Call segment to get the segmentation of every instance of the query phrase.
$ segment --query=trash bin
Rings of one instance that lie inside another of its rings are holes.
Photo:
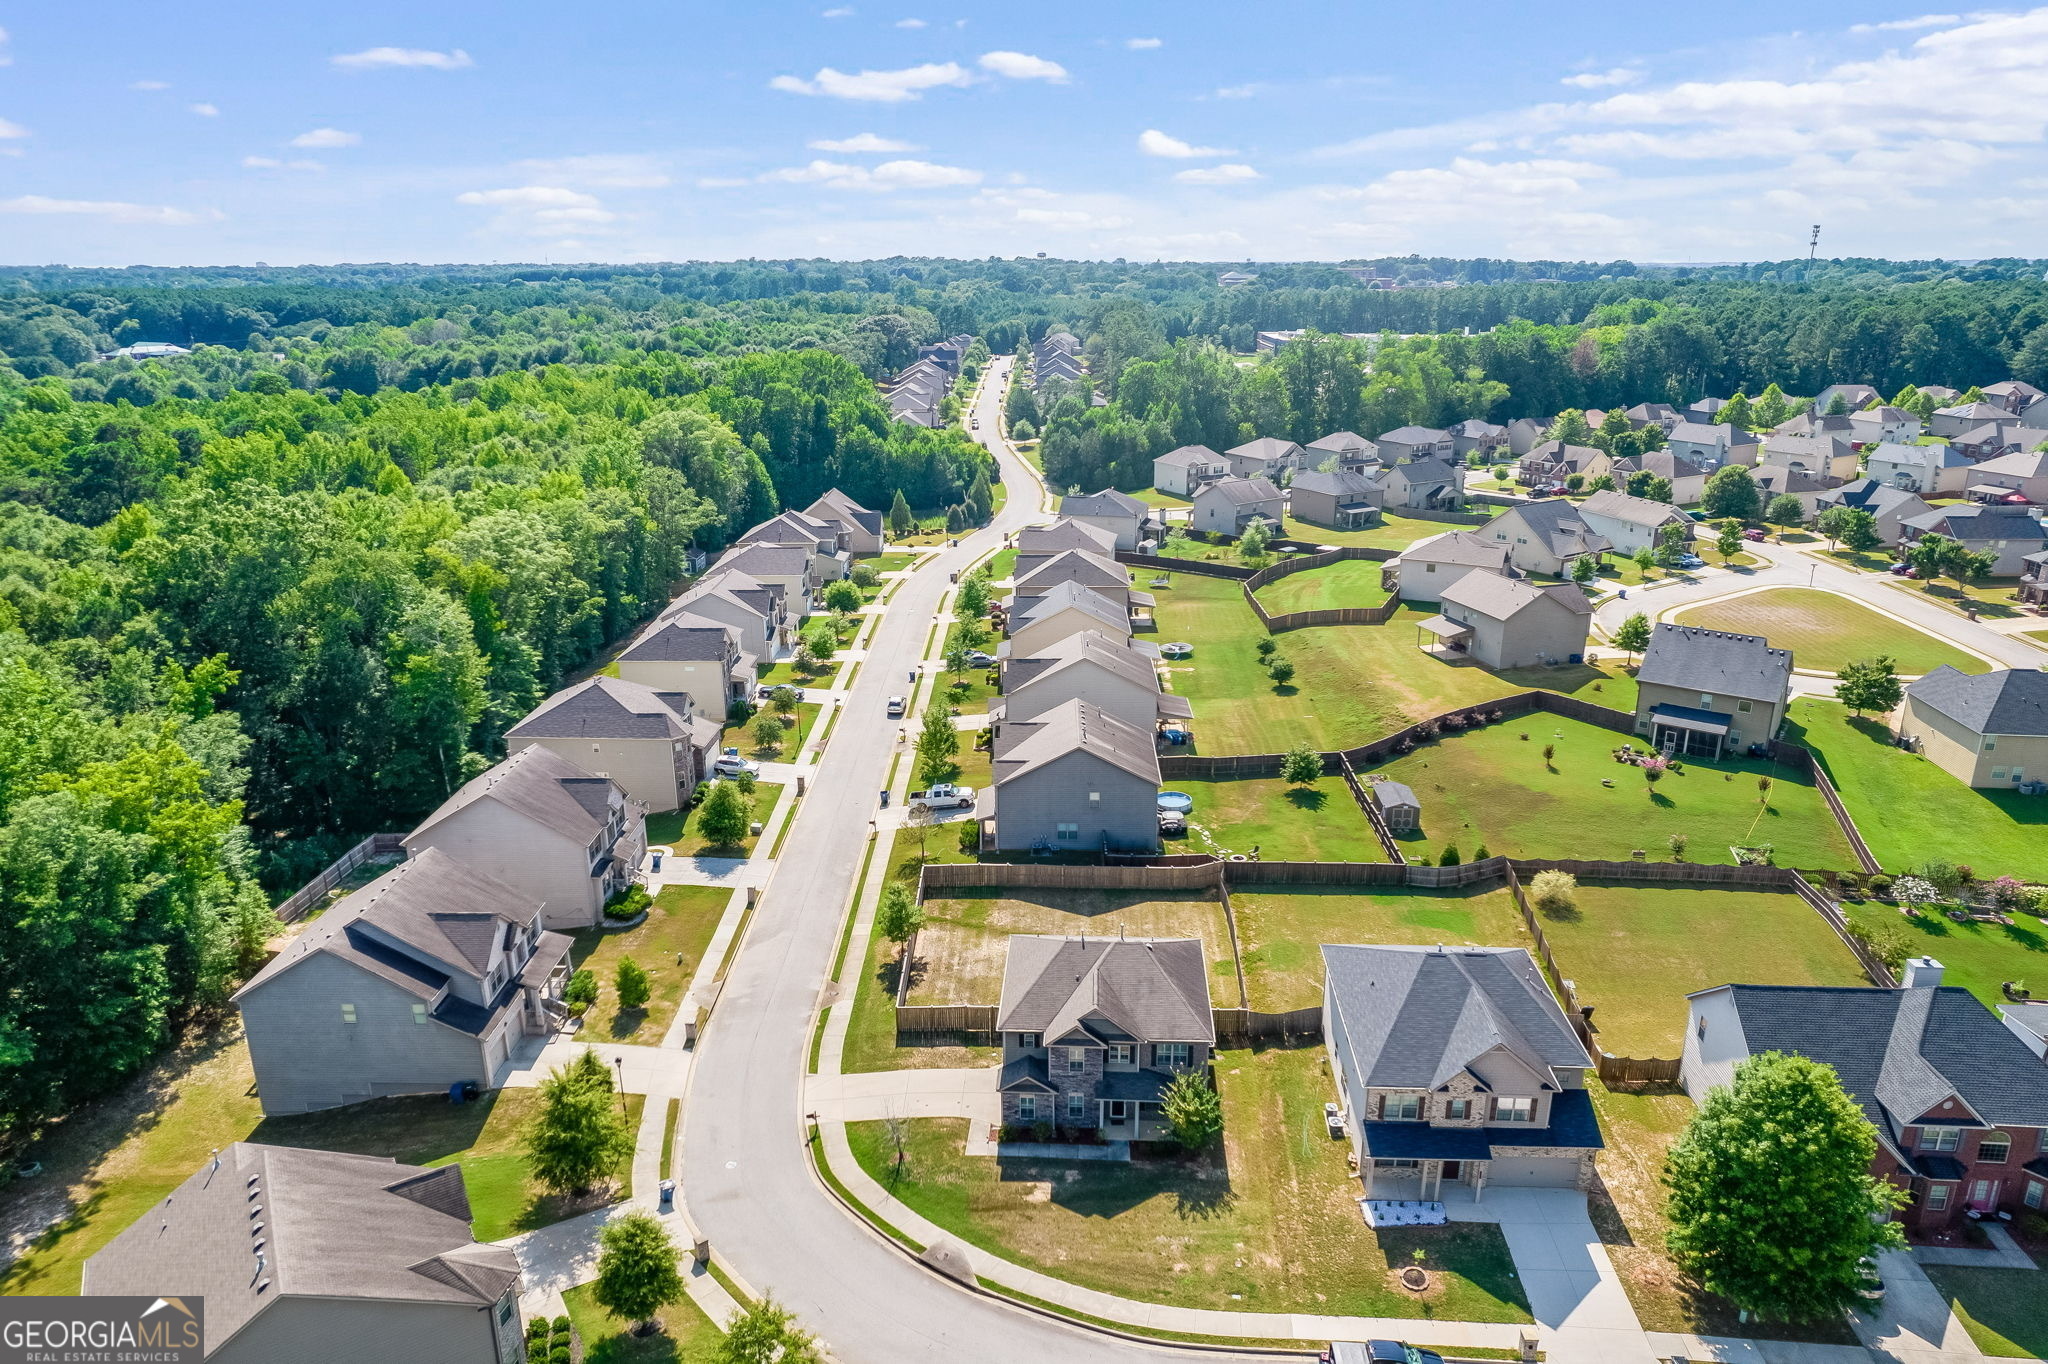
[[[674,1179],[662,1179],[659,1185],[659,1207],[662,1212],[668,1212],[673,1210],[673,1202],[675,1183]]]
[[[657,874],[662,870],[663,854],[658,851],[652,854],[652,871]]]

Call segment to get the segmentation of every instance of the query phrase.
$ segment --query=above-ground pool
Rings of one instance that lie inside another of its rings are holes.
[[[1164,656],[1173,658],[1190,656],[1193,650],[1193,645],[1188,642],[1173,642],[1160,645],[1160,651]]]
[[[1185,793],[1174,791],[1160,791],[1157,800],[1159,810],[1179,812],[1184,814],[1192,810],[1193,800],[1191,796]]]

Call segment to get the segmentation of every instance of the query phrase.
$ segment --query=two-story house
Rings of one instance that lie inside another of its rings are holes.
[[[2046,396],[2041,389],[2023,381],[2007,380],[1985,386],[1981,391],[1986,400],[1996,404],[2009,412],[2017,414],[2026,410]]]
[[[1511,564],[1520,572],[1567,577],[1575,560],[1591,554],[1597,563],[1613,544],[1590,527],[1575,504],[1560,498],[1531,500],[1504,510],[1472,533],[1506,547]]]
[[[999,1081],[1004,1126],[1014,1129],[1047,1125],[1112,1140],[1160,1140],[1171,1135],[1160,1109],[1164,1091],[1178,1073],[1206,1069],[1215,1041],[1205,950],[1200,939],[1143,939],[1014,935],[1008,939],[1002,990],[995,1024],[1004,1048]]]
[[[1162,691],[1153,657],[1131,647],[1126,640],[1098,631],[1085,629],[1026,656],[1012,651],[999,661],[1003,695],[991,701],[988,712],[991,724],[1031,719],[1068,701],[1080,699],[1139,729],[1153,729],[1161,719],[1186,719],[1192,714],[1186,698]]]
[[[1610,471],[1617,485],[1625,491],[1631,475],[1643,472],[1664,480],[1671,485],[1670,501],[1681,506],[1697,503],[1703,494],[1710,469],[1683,456],[1665,450],[1649,452],[1641,456],[1616,459]]]
[[[1851,439],[1857,444],[1867,446],[1887,443],[1911,443],[1922,435],[1923,423],[1912,413],[1901,408],[1885,405],[1850,414],[1849,418]]]
[[[740,629],[740,648],[758,659],[772,659],[789,641],[792,631],[784,589],[765,584],[744,573],[714,571],[699,579],[661,614],[692,614]]]
[[[817,572],[818,557],[812,547],[800,544],[757,543],[730,548],[713,564],[713,573],[739,573],[782,590],[787,609],[799,620],[812,613],[815,593],[824,585]]]
[[[1463,467],[1435,457],[1426,457],[1386,467],[1374,478],[1381,504],[1384,508],[1415,511],[1456,510],[1463,504],[1465,471]]]
[[[1594,447],[1571,445],[1559,440],[1547,440],[1523,456],[1518,465],[1518,476],[1523,483],[1533,486],[1546,486],[1564,483],[1567,478],[1576,475],[1585,480],[1613,472],[1613,461],[1607,452]]]
[[[1758,462],[1759,466],[1777,466],[1844,480],[1855,477],[1859,468],[1859,459],[1854,446],[1847,439],[1831,436],[1791,436],[1774,434],[1766,440]]]
[[[1153,460],[1153,486],[1157,491],[1184,498],[1191,498],[1201,485],[1230,475],[1230,463],[1226,458],[1204,445],[1194,444],[1179,447]]]
[[[418,857],[430,849],[491,873],[542,905],[542,926],[565,931],[599,924],[605,902],[634,884],[646,849],[645,808],[609,778],[592,775],[549,749],[535,744],[515,753],[461,787],[402,840],[409,856]]]
[[[1193,497],[1191,524],[1196,531],[1239,536],[1254,519],[1264,519],[1276,529],[1282,524],[1286,501],[1279,487],[1267,477],[1244,477],[1232,476],[1204,485]]]
[[[2048,1065],[1965,988],[1941,985],[1942,963],[1923,956],[1906,962],[1901,989],[1725,985],[1687,995],[1690,1015],[1681,1063],[1681,1083],[1697,1102],[1716,1086],[1730,1083],[1740,1062],[1766,1051],[1799,1054],[1831,1066],[1876,1132],[1878,1151],[1871,1173],[1910,1192],[1913,1202],[1897,1216],[1924,1232],[1954,1225],[1967,1215],[2048,1207]]]
[[[1983,425],[2010,420],[2014,414],[2002,405],[1986,401],[1963,403],[1937,409],[1932,413],[1928,423],[1928,434],[1946,439],[1952,439]]]
[[[1762,637],[1661,622],[1655,626],[1637,674],[1636,733],[1648,736],[1653,747],[1686,757],[1713,758],[1774,742],[1787,712],[1793,666],[1791,650],[1774,648]]]
[[[1874,477],[1863,477],[1822,493],[1816,501],[1815,515],[1821,515],[1838,506],[1872,514],[1876,533],[1885,545],[1896,545],[1900,542],[1904,520],[1933,510],[1916,492],[1883,482]]]
[[[1154,525],[1151,509],[1144,503],[1122,491],[1106,488],[1095,494],[1063,496],[1059,507],[1059,516],[1111,532],[1116,550],[1136,551],[1141,540],[1147,539]]]
[[[510,885],[429,847],[337,903],[296,937],[233,997],[242,1015],[262,1109],[268,1115],[308,1112],[391,1095],[446,1092],[454,1084],[473,1083],[485,1088],[525,1037],[548,1035],[564,1016],[559,995],[569,973],[569,937],[541,929],[542,903]]]
[[[723,723],[755,693],[759,659],[740,646],[741,631],[727,624],[688,611],[663,614],[641,631],[616,658],[617,677],[663,692],[688,695],[696,712]]]
[[[1761,446],[1760,438],[1753,433],[1727,423],[1685,420],[1678,423],[1668,434],[1666,448],[1671,452],[1711,471],[1731,462],[1754,466]]]
[[[1425,458],[1449,459],[1454,457],[1455,442],[1450,432],[1439,429],[1408,425],[1387,432],[1378,437],[1375,442],[1381,462],[1390,465]]]
[[[812,579],[819,586],[846,577],[851,567],[851,553],[847,546],[849,535],[838,522],[819,520],[797,511],[786,511],[747,530],[736,541],[737,546],[768,545],[790,545],[802,547],[812,554]]]
[[[1283,482],[1285,475],[1304,467],[1304,449],[1293,441],[1270,437],[1261,437],[1231,448],[1224,452],[1231,466],[1231,475],[1240,478],[1269,480],[1275,483]]]
[[[1467,573],[1439,592],[1440,614],[1418,624],[1423,644],[1468,657],[1493,670],[1535,666],[1556,666],[1582,658],[1594,609],[1577,584],[1568,583],[1540,586],[1524,578],[1488,573]]]
[[[1474,418],[1458,422],[1446,429],[1452,440],[1451,456],[1461,461],[1474,452],[1490,457],[1506,455],[1508,447],[1508,432],[1505,426]]]
[[[1595,1156],[1605,1144],[1583,1078],[1592,1060],[1524,948],[1325,945],[1321,949],[1325,970],[1324,1035],[1333,1077],[1367,1197],[1438,1199],[1449,1185],[1468,1185],[1476,1199],[1488,1185],[1590,1188]]]
[[[1330,528],[1348,530],[1373,525],[1382,519],[1377,499],[1385,497],[1380,481],[1389,471],[1375,467],[1371,474],[1341,469],[1332,471],[1311,470],[1296,474],[1288,490],[1290,511],[1296,520]]]
[[[1382,585],[1395,591],[1402,600],[1427,603],[1439,601],[1444,590],[1470,573],[1480,572],[1509,577],[1517,576],[1506,546],[1469,531],[1450,531],[1416,542],[1386,564],[1382,572]]]
[[[1970,787],[2008,790],[2026,783],[2048,781],[2048,673],[2038,669],[2005,669],[1970,675],[1944,664],[1906,685],[1899,726],[1900,735],[1916,740],[1926,759]]]
[[[1029,570],[1054,555],[1067,550],[1082,550],[1113,561],[1116,548],[1114,533],[1101,527],[1062,517],[1048,524],[1023,527],[1015,533],[1012,543],[1017,552],[1017,565],[1013,570],[1013,578],[1028,576]]]
[[[1155,729],[1128,723],[1086,701],[1073,698],[1025,720],[1006,720],[996,726],[992,754],[992,819],[996,851],[1100,852],[1105,850],[1155,852],[1159,846],[1157,807],[1160,773]]]
[[[2012,502],[2016,500],[2039,505],[2048,503],[2048,450],[2030,450],[2006,454],[1977,464],[1969,474],[1966,492],[1974,500],[1988,502]]]
[[[1132,624],[1128,610],[1103,595],[1077,583],[1061,583],[1029,602],[1023,611],[1012,611],[1007,620],[1009,636],[998,651],[999,657],[1030,656],[1047,651],[1062,640],[1078,632],[1099,631],[1120,642],[1131,643]]]
[[[1926,536],[1938,534],[1958,541],[1973,552],[1992,556],[1991,577],[2015,577],[2025,571],[2025,557],[2048,547],[2048,524],[2032,514],[2039,509],[2020,505],[1944,505],[1901,522],[1902,543],[1909,546]]]
[[[1631,555],[1642,548],[1657,548],[1667,527],[1678,526],[1684,533],[1682,543],[1688,553],[1692,547],[1694,521],[1671,503],[1632,496],[1616,490],[1606,489],[1593,494],[1580,504],[1579,513],[1587,526],[1610,542],[1614,552]]]
[[[1027,566],[1022,563],[1013,578],[1013,591],[1007,613],[1013,617],[1029,614],[1045,595],[1060,584],[1070,583],[1093,591],[1132,615],[1140,607],[1148,608],[1155,603],[1151,594],[1131,589],[1129,571],[1112,558],[1088,550],[1071,549],[1057,552]]]
[[[884,548],[884,520],[881,512],[864,507],[836,487],[821,495],[803,514],[815,520],[835,525],[841,533],[841,545],[856,557],[880,554]]]
[[[1345,430],[1330,433],[1307,445],[1304,450],[1303,463],[1305,469],[1320,469],[1330,466],[1341,469],[1361,470],[1380,462],[1379,451],[1374,442],[1352,431]]]
[[[544,746],[592,774],[610,777],[650,812],[660,813],[685,807],[714,762],[722,728],[716,722],[696,714],[687,693],[658,692],[644,684],[600,675],[555,693],[506,732],[507,750],[513,754],[531,745]]]
[[[1865,468],[1870,476],[1893,486],[1927,497],[1961,495],[1976,462],[1947,444],[1887,444],[1869,449],[1865,455]]]

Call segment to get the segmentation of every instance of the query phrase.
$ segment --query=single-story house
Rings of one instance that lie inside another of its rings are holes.
[[[1216,1039],[1204,945],[1200,939],[1143,939],[1013,934],[1008,940],[996,1029],[1003,1041],[999,1081],[1004,1126],[1063,1128],[1092,1133],[1106,1140],[1159,1140],[1171,1135],[1161,1108],[1166,1088],[1180,1073],[1207,1069]]]
[[[688,612],[658,616],[620,653],[615,662],[617,677],[667,693],[687,694],[697,713],[722,723],[747,702],[756,689],[759,659],[739,646],[741,631],[730,625]]]
[[[1455,510],[1463,504],[1465,471],[1463,467],[1435,458],[1426,458],[1387,467],[1376,478],[1384,508],[1410,511]]]
[[[1562,498],[1537,499],[1507,508],[1473,532],[1509,547],[1510,562],[1522,572],[1561,577],[1569,575],[1573,561],[1585,555],[1600,556],[1612,548],[1612,543],[1588,525],[1576,505]]]
[[[1959,541],[1972,551],[1994,555],[1990,577],[2016,577],[2025,570],[2025,557],[2048,547],[2048,528],[2033,514],[2038,508],[2001,505],[1952,505],[1909,518],[1902,523],[1902,542],[1908,546],[1927,534],[1940,534]]]
[[[1389,471],[1376,467],[1373,475],[1341,470],[1329,472],[1311,470],[1297,474],[1288,489],[1291,513],[1296,520],[1336,529],[1349,530],[1371,525],[1381,520],[1381,511],[1376,499],[1384,496],[1382,480]]]
[[[996,727],[992,755],[994,848],[999,851],[1157,851],[1159,844],[1157,806],[1160,772],[1154,730],[1135,727],[1077,698],[1024,721],[1008,720]]]
[[[1518,476],[1523,483],[1534,486],[1562,483],[1573,474],[1588,480],[1613,471],[1613,460],[1607,452],[1594,447],[1569,445],[1559,440],[1548,440],[1535,447],[1519,461]]]
[[[1816,515],[1824,514],[1831,508],[1840,506],[1868,512],[1874,517],[1876,534],[1886,546],[1896,546],[1901,539],[1903,522],[1908,518],[1931,511],[1931,507],[1917,493],[1880,481],[1874,477],[1863,477],[1823,493],[1816,501]]]
[[[1284,474],[1302,468],[1304,464],[1304,448],[1292,441],[1269,437],[1262,437],[1231,448],[1225,452],[1233,475],[1242,478],[1263,478],[1280,483]]]
[[[1899,733],[1917,741],[1926,758],[1968,786],[2005,790],[2027,781],[2048,781],[2048,673],[2038,669],[2006,669],[1971,675],[1945,664],[1908,684],[1900,715]]]
[[[268,1116],[315,1111],[387,1096],[446,1092],[457,1083],[493,1087],[493,1077],[526,1037],[548,1035],[567,1017],[559,996],[570,971],[568,936],[542,930],[542,902],[471,865],[429,848],[334,904],[236,992],[263,1112]]]
[[[1632,496],[1616,490],[1602,490],[1585,499],[1579,506],[1580,516],[1593,531],[1609,540],[1615,553],[1632,554],[1643,548],[1656,548],[1665,527],[1675,525],[1684,528],[1686,544],[1689,550],[1695,524],[1689,516],[1670,503]]]
[[[1667,436],[1666,450],[1711,471],[1729,463],[1756,464],[1761,442],[1757,435],[1726,423],[1689,421],[1680,421]]]
[[[1626,457],[1614,461],[1611,472],[1618,487],[1625,491],[1629,478],[1637,472],[1646,472],[1671,484],[1671,501],[1681,507],[1698,503],[1704,492],[1705,484],[1712,471],[1708,466],[1667,450],[1648,452],[1640,457]]]
[[[1385,566],[1382,576],[1403,600],[1430,603],[1440,600],[1443,590],[1471,573],[1486,573],[1509,577],[1516,575],[1508,547],[1471,531],[1450,531],[1416,542]]]
[[[1393,464],[1422,459],[1449,459],[1454,457],[1456,443],[1450,432],[1439,429],[1408,425],[1387,432],[1376,438],[1375,443],[1382,464]]]
[[[1282,526],[1285,510],[1285,498],[1279,487],[1268,478],[1231,476],[1203,486],[1192,498],[1191,524],[1194,530],[1237,537],[1255,519],[1265,519],[1276,531]]]
[[[1834,436],[1796,436],[1774,435],[1765,440],[1759,466],[1778,466],[1846,480],[1857,476],[1859,459],[1855,448],[1848,440]]]
[[[1203,445],[1183,445],[1153,460],[1153,487],[1161,492],[1188,499],[1203,484],[1229,475],[1230,467],[1229,460]]]
[[[696,713],[688,693],[660,692],[641,683],[599,675],[555,693],[511,728],[505,735],[509,754],[534,745],[545,747],[590,773],[610,777],[650,812],[665,812],[685,807],[716,757],[721,731],[719,723]]]
[[[467,1361],[488,1364],[525,1358],[520,1309],[521,1266],[511,1246],[475,1242],[463,1170],[455,1164],[426,1168],[373,1156],[236,1141],[217,1151],[196,1171],[86,1261],[80,1293],[85,1297],[133,1297],[158,1304],[176,1342],[178,1327],[192,1325],[190,1304],[204,1303],[203,1337],[195,1350],[122,1351],[125,1358],[205,1358],[209,1364],[257,1364],[347,1357],[385,1361]]]
[[[1917,444],[1884,444],[1865,453],[1865,468],[1869,475],[1891,485],[1912,491],[1924,497],[1961,496],[1976,462],[1947,444]]]
[[[836,487],[821,495],[804,513],[807,517],[836,525],[841,532],[843,545],[854,556],[878,555],[883,551],[885,543],[883,513],[863,507]]]
[[[594,776],[549,749],[535,744],[513,754],[462,786],[402,840],[408,856],[419,857],[431,848],[463,864],[483,869],[542,905],[542,926],[558,931],[599,925],[605,903],[634,884],[647,846],[644,808],[608,777]]]
[[[1012,650],[1000,660],[1002,695],[991,702],[988,715],[992,724],[1028,720],[1077,698],[1134,727],[1153,731],[1162,718],[1187,719],[1191,714],[1186,698],[1162,692],[1154,658],[1110,633],[1088,630],[1076,632],[1030,655]]]
[[[2048,1205],[2048,1067],[1965,988],[1940,985],[1943,966],[1926,956],[1907,961],[1901,989],[1730,984],[1690,994],[1680,1081],[1697,1102],[1732,1079],[1739,1063],[1767,1050],[1805,1056],[1831,1067],[1874,1129],[1878,1146],[1871,1173],[1911,1193],[1911,1203],[1896,1216],[1923,1232],[1955,1225],[1967,1215],[1991,1216]]]
[[[1473,658],[1483,666],[1497,670],[1530,666],[1564,664],[1582,658],[1594,609],[1575,583],[1540,586],[1523,579],[1475,571],[1463,576],[1440,593],[1440,614],[1421,623],[1424,643]]]
[[[1848,480],[1823,473],[1774,465],[1759,465],[1752,471],[1755,485],[1765,508],[1775,497],[1788,494],[1799,501],[1804,517],[1809,520],[1815,515],[1821,496],[1844,485]]]
[[[1638,695],[1635,710],[1635,732],[1648,737],[1653,747],[1690,758],[1713,758],[1774,742],[1786,715],[1794,664],[1791,650],[1772,648],[1764,637],[1666,623],[1655,625],[1637,673]]]
[[[1978,501],[2003,500],[2017,494],[2034,504],[2048,503],[2048,451],[2033,450],[2007,454],[1979,463],[1971,469],[1966,486],[1967,495]]]
[[[1367,1197],[1438,1199],[1446,1185],[1465,1184],[1480,1198],[1488,1185],[1590,1189],[1596,1153],[1605,1146],[1584,1077],[1592,1059],[1525,948],[1325,945],[1324,1034],[1332,1076]]]

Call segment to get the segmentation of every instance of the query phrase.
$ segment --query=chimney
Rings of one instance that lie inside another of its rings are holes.
[[[1900,987],[1907,989],[1938,987],[1941,983],[1944,969],[1943,964],[1930,956],[1920,956],[1906,960]]]

